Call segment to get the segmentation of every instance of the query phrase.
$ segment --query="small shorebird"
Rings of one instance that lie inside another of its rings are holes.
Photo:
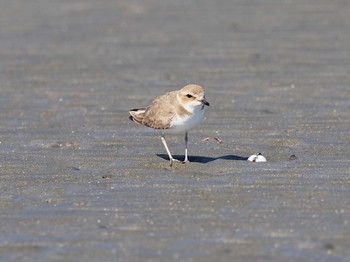
[[[187,146],[188,142],[188,131],[199,123],[204,118],[205,106],[209,106],[209,102],[206,101],[204,91],[202,87],[194,84],[190,84],[177,91],[173,91],[160,96],[156,97],[148,107],[129,110],[130,115],[129,119],[139,124],[161,131],[161,140],[166,150],[170,160],[170,167],[174,161],[176,161],[184,163],[189,162]],[[180,133],[185,133],[185,158],[183,162],[173,158],[167,145],[165,138],[165,134],[177,134]]]

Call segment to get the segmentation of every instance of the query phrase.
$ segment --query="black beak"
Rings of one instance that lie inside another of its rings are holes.
[[[204,99],[206,98],[204,98],[199,102],[202,102],[203,105],[210,106],[209,102]]]

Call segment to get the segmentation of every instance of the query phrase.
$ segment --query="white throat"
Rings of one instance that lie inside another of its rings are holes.
[[[194,113],[195,113],[203,107],[201,106],[205,106],[201,104],[196,101],[188,103],[183,103],[180,98],[178,94],[177,95],[177,99],[180,104],[189,112],[193,114]]]

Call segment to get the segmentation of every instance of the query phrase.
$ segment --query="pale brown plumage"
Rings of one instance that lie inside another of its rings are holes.
[[[166,129],[170,128],[170,124],[172,119],[176,114],[179,116],[190,114],[178,101],[176,98],[177,91],[173,91],[155,98],[149,106],[145,108],[133,109],[128,112],[132,115],[128,118],[136,123],[140,124],[156,129]],[[165,103],[168,107],[163,107]]]

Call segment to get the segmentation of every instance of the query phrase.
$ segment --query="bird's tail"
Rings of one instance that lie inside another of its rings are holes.
[[[140,108],[138,109],[131,109],[129,112],[130,116],[129,119],[134,122],[140,124],[142,124],[143,118],[144,118],[144,114],[146,110],[146,108]]]

